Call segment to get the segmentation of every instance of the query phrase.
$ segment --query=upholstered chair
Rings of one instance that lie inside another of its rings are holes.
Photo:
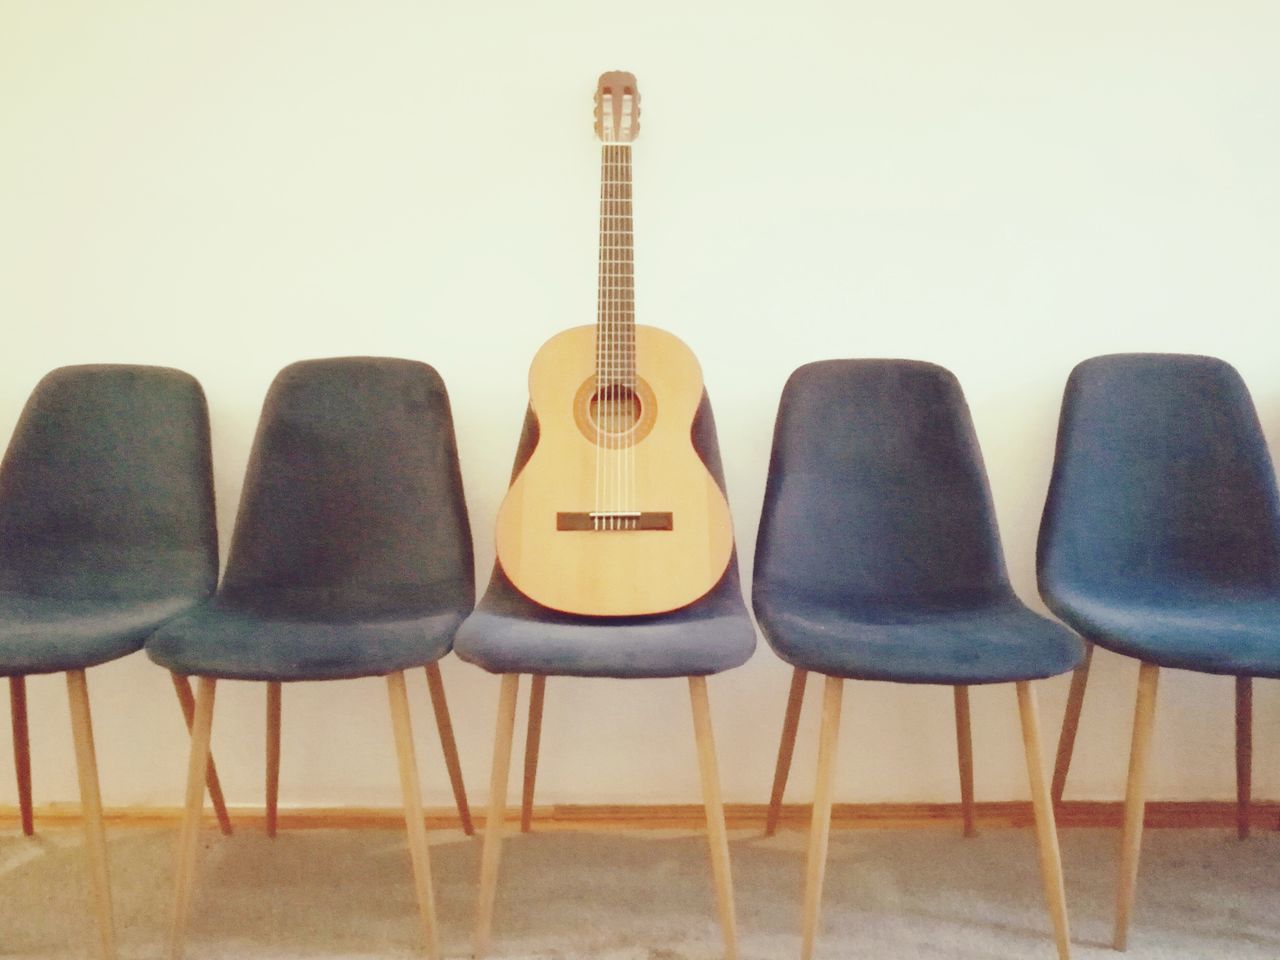
[[[8,676],[22,825],[26,835],[34,832],[25,678],[35,674],[66,673],[92,891],[98,922],[100,954],[115,957],[110,885],[86,669],[135,653],[158,626],[193,607],[213,592],[218,574],[208,415],[203,392],[194,378],[177,370],[149,366],[91,365],[55,369],[38,384],[21,415],[0,469],[0,676]],[[202,786],[206,772],[223,831],[230,829],[211,758],[197,785]],[[172,677],[185,711],[192,695],[184,676]]]
[[[786,782],[807,674],[814,671],[825,676],[818,768],[808,852],[801,957],[809,960],[817,934],[829,832],[842,693],[846,679],[953,686],[966,833],[972,833],[972,769],[968,688],[980,684],[1013,683],[1016,687],[1046,895],[1060,958],[1069,956],[1069,938],[1058,842],[1042,763],[1037,702],[1032,682],[1071,670],[1082,658],[1082,642],[1068,630],[1026,608],[1010,587],[979,447],[961,389],[952,373],[929,363],[900,360],[844,360],[811,363],[793,372],[781,397],[756,552],[752,602],[761,628],[776,653],[794,668],[767,823],[773,829]]]
[[[1128,354],[1095,357],[1075,367],[1064,394],[1052,479],[1041,526],[1038,556],[1040,590],[1048,606],[1088,640],[1090,654],[1074,674],[1052,787],[1056,799],[1062,796],[1072,755],[1094,644],[1140,662],[1114,923],[1114,946],[1124,950],[1135,891],[1144,815],[1147,772],[1160,671],[1169,668],[1235,677],[1236,705],[1237,829],[1242,840],[1249,832],[1253,677],[1280,678],[1280,504],[1273,467],[1249,392],[1236,370],[1218,358],[1173,354]]]
[[[520,674],[532,675],[521,811],[522,830],[530,829],[546,680],[549,676],[636,679],[688,677],[719,913],[726,957],[736,957],[736,925],[728,849],[705,678],[744,663],[755,649],[755,632],[743,599],[735,556],[717,586],[693,604],[667,614],[627,617],[592,617],[565,614],[540,606],[519,592],[496,563],[487,589],[476,609],[458,632],[455,649],[461,658],[502,677],[489,807],[486,823],[474,948],[477,957],[488,951],[495,900]],[[693,445],[723,490],[724,483],[711,407],[704,397],[693,426]],[[529,415],[518,449],[513,477],[530,457],[537,439],[536,421]]]
[[[436,701],[446,758],[464,828],[470,823],[437,666],[474,599],[474,561],[446,387],[434,368],[400,359],[344,358],[301,362],[283,369],[269,389],[253,446],[223,582],[215,597],[159,630],[146,645],[150,658],[167,669],[199,678],[183,826],[179,842],[170,955],[181,956],[195,868],[202,801],[200,778],[208,755],[216,685],[225,679],[266,683],[268,711],[268,828],[274,831],[283,684],[377,676],[386,677],[423,935],[432,958],[438,949],[428,853],[406,691],[406,671],[424,666]]]

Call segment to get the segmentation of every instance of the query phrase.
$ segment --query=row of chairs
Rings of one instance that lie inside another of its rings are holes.
[[[351,358],[298,363],[282,371],[270,389],[254,443],[225,572],[219,587],[207,410],[198,383],[176,370],[122,366],[62,368],[45,377],[27,405],[0,469],[0,675],[9,676],[23,828],[33,830],[24,683],[29,674],[66,672],[102,955],[114,956],[109,886],[85,669],[141,649],[171,672],[192,741],[171,928],[171,953],[182,952],[206,788],[225,833],[231,830],[209,745],[217,680],[255,680],[268,684],[267,831],[275,833],[282,682],[386,676],[417,895],[427,952],[439,955],[429,866],[404,671],[424,666],[463,828],[473,832],[437,661],[453,647],[462,659],[502,676],[475,936],[476,954],[487,950],[495,898],[520,673],[532,675],[521,812],[523,830],[530,824],[547,676],[688,677],[725,955],[737,955],[734,899],[705,678],[748,660],[756,641],[734,561],[712,593],[687,608],[660,616],[604,619],[557,614],[523,598],[497,568],[475,606],[473,556],[447,394],[434,369],[408,360]],[[966,834],[974,827],[968,687],[1008,681],[1016,685],[1046,893],[1060,957],[1069,955],[1069,933],[1051,796],[1062,796],[1094,643],[1141,661],[1117,898],[1115,945],[1123,949],[1135,885],[1156,684],[1161,666],[1237,676],[1240,832],[1247,833],[1251,677],[1280,677],[1280,498],[1256,414],[1238,373],[1218,359],[1172,355],[1120,355],[1086,360],[1068,382],[1038,554],[1041,593],[1053,611],[1083,637],[1025,607],[1010,588],[978,444],[958,382],[942,367],[910,361],[826,361],[797,369],[781,397],[757,546],[752,602],[762,633],[793,670],[766,829],[776,828],[808,672],[826,676],[803,915],[802,957],[811,956],[818,926],[844,679],[952,685]],[[1044,778],[1034,681],[1075,670],[1051,789]],[[711,407],[705,398],[694,425],[693,443],[723,487]],[[537,426],[527,418],[515,469],[531,454]]]

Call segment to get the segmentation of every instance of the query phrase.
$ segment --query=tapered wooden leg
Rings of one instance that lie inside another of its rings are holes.
[[[13,745],[22,828],[24,835],[32,836],[34,831],[28,721],[25,676],[10,676],[9,681]]]
[[[1240,839],[1248,838],[1250,827],[1252,753],[1252,677],[1236,677],[1236,761],[1237,783],[1237,832]]]
[[[842,702],[843,679],[829,676],[825,679],[817,774],[809,841],[803,914],[801,960],[811,960],[818,926],[828,847],[835,769],[835,762]]]
[[[274,838],[277,832],[281,735],[282,685],[278,682],[267,682],[266,738],[266,831],[268,836]]]
[[[200,677],[198,686],[191,732],[191,745],[185,799],[185,814],[178,841],[174,897],[170,928],[169,955],[172,960],[179,960],[183,955],[186,925],[189,909],[196,863],[205,784],[205,778],[210,752],[210,742],[216,685],[215,678]]]
[[[507,791],[519,680],[519,674],[503,674],[498,709],[488,811],[485,823],[476,925],[473,943],[474,957],[483,957],[488,951],[495,899],[505,813]]]
[[[533,802],[535,787],[545,693],[546,675],[533,675],[532,680],[526,741],[524,757],[524,769],[521,812],[521,832],[529,832],[531,828]]]
[[[1086,644],[1085,658],[1073,672],[1062,728],[1060,734],[1053,775],[1051,795],[1055,804],[1061,802],[1072,757],[1094,649],[1093,644]]]
[[[461,772],[458,753],[442,678],[438,664],[432,663],[425,668],[430,696],[447,770],[463,830],[466,836],[473,835],[474,829]]]
[[[973,760],[968,686],[958,685],[954,687],[954,701],[960,784],[963,818],[963,836],[968,837],[975,837]]]
[[[232,832],[232,827],[218,776],[214,759],[211,753],[205,775],[211,801],[222,833],[229,836]],[[187,677],[177,673],[170,673],[178,697],[189,733],[192,728],[195,711],[195,700]]]
[[[1155,664],[1144,663],[1140,665],[1121,845],[1113,945],[1116,950],[1123,951],[1127,945],[1127,934],[1135,890],[1144,822],[1147,769],[1153,730],[1159,674],[1159,669]]]
[[[776,831],[783,797],[789,774],[808,673],[803,669],[798,667],[793,670],[779,747],[772,790],[764,834],[771,837]]]
[[[115,960],[114,927],[102,808],[86,678],[83,670],[67,671],[68,691],[73,734],[92,891],[98,922],[100,956],[106,960]]]
[[[415,893],[418,902],[423,935],[430,960],[439,960],[439,949],[427,838],[421,800],[419,777],[412,735],[411,719],[404,673],[397,672],[387,675],[389,700],[404,802],[406,826],[413,869]]]
[[[726,960],[736,960],[737,950],[736,915],[731,875],[729,851],[706,682],[705,676],[690,676],[689,682],[695,733],[710,846],[712,868]]]
[[[1070,960],[1070,938],[1060,851],[1054,812],[1043,765],[1038,705],[1034,690],[1028,680],[1016,683],[1025,753],[1036,825],[1039,858],[1045,895],[1053,923],[1056,944],[1060,960]]]

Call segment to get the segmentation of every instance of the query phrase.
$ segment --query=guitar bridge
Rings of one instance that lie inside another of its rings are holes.
[[[673,518],[671,512],[597,511],[599,512],[556,512],[556,531],[587,531],[591,532],[648,530],[653,531],[673,531]]]

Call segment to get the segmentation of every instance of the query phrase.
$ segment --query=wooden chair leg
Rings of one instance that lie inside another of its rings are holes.
[[[170,960],[179,960],[183,955],[186,925],[189,909],[197,855],[207,768],[210,754],[210,740],[216,688],[216,679],[202,676],[199,680],[191,732],[191,751],[189,761],[185,799],[185,813],[178,841],[174,899],[171,917],[169,949]]]
[[[440,957],[430,866],[428,845],[421,799],[419,776],[413,742],[410,711],[404,672],[387,674],[389,701],[403,795],[406,825],[413,870],[415,890],[428,958],[436,960]]]
[[[531,829],[533,803],[539,754],[546,681],[546,675],[533,675],[532,680],[525,750],[521,812],[521,831],[528,833]]]
[[[1128,928],[1135,890],[1144,822],[1147,769],[1154,724],[1159,668],[1155,664],[1141,663],[1139,673],[1131,752],[1125,803],[1113,945],[1118,952],[1126,949]]]
[[[706,682],[705,676],[689,676],[689,682],[695,734],[710,847],[712,869],[726,960],[736,960],[737,954],[736,912],[732,885],[729,850]]]
[[[460,768],[459,758],[442,678],[438,664],[432,663],[425,668],[429,692],[446,765],[462,828],[467,836],[474,835],[474,828]]]
[[[519,674],[503,674],[498,709],[488,811],[485,823],[476,925],[473,943],[473,953],[476,958],[483,957],[488,951],[496,893],[506,801],[519,680]]]
[[[954,703],[959,769],[960,788],[963,814],[963,834],[967,839],[976,836],[974,816],[974,779],[969,697],[968,686],[958,685],[954,687]]]
[[[1085,658],[1073,672],[1064,719],[1059,739],[1052,782],[1051,794],[1054,804],[1061,802],[1072,757],[1086,688],[1094,650],[1094,644],[1086,644]]]
[[[232,832],[232,826],[226,806],[214,760],[211,753],[205,775],[211,801],[222,833],[229,836]],[[192,729],[195,711],[195,700],[187,677],[173,672],[171,676],[178,697],[189,733]]]
[[[829,838],[836,755],[842,702],[843,682],[841,678],[828,676],[825,681],[816,783],[809,841],[803,914],[801,960],[811,960],[818,926]]]
[[[1236,715],[1235,734],[1237,787],[1237,830],[1239,839],[1247,839],[1250,831],[1252,751],[1252,677],[1242,676],[1236,678],[1235,692],[1236,696]]]
[[[281,682],[267,682],[266,734],[266,834],[273,838],[277,835],[279,782],[281,743],[282,686]]]
[[[32,836],[34,831],[28,719],[25,676],[10,676],[9,683],[13,746],[22,829],[25,836]]]
[[[765,836],[771,836],[776,832],[784,793],[789,774],[808,673],[803,669],[798,667],[793,670],[778,752],[773,784],[765,827]]]
[[[68,692],[82,810],[91,883],[98,923],[100,956],[105,960],[113,960],[116,956],[112,904],[101,800],[86,678],[83,670],[67,671]]]
[[[1025,754],[1036,825],[1039,858],[1045,895],[1053,923],[1056,944],[1060,960],[1070,960],[1070,938],[1060,851],[1053,806],[1044,772],[1038,706],[1034,689],[1027,680],[1016,684]]]

